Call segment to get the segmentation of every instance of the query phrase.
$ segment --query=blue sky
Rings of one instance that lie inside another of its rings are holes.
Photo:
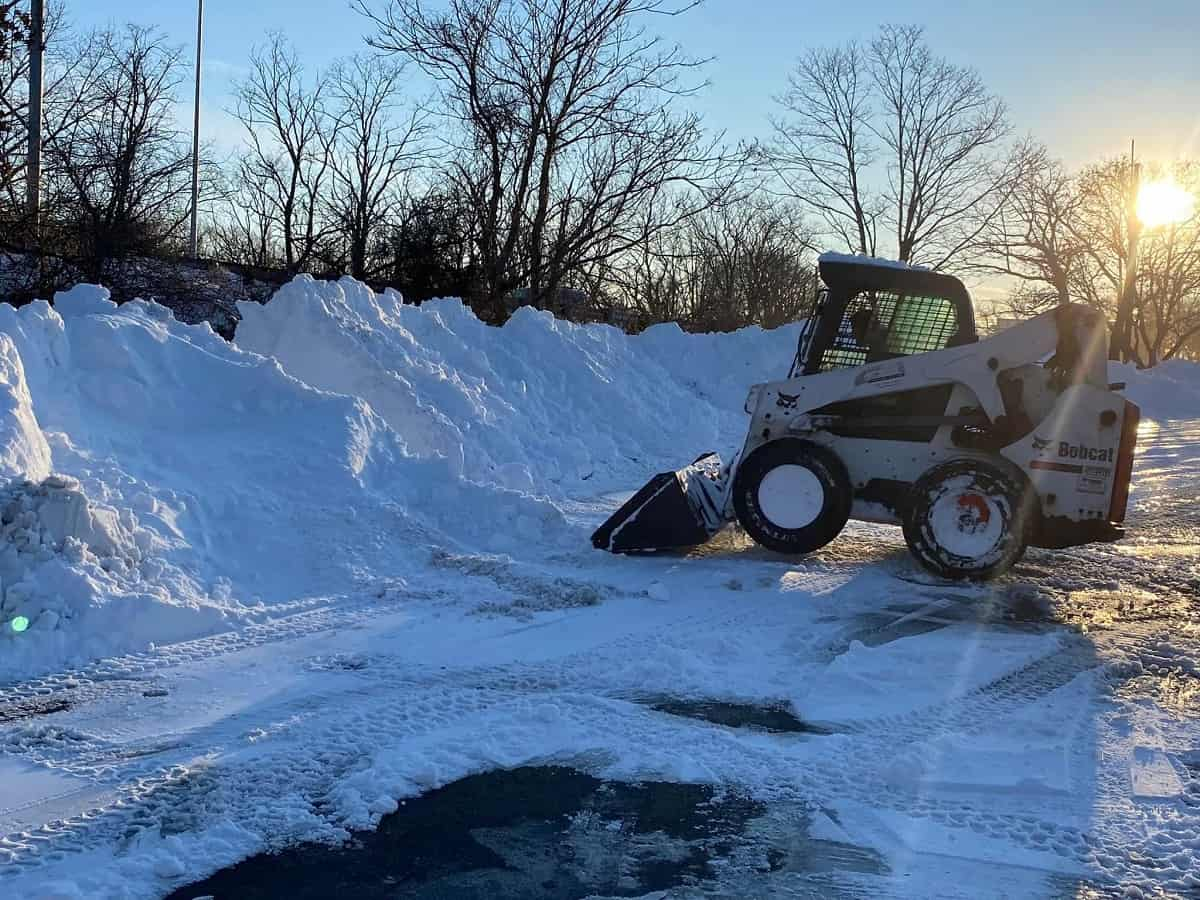
[[[1008,0],[959,0],[953,4],[916,0],[803,3],[784,0],[708,0],[700,9],[661,23],[661,31],[696,55],[716,57],[707,72],[713,84],[698,102],[711,124],[739,138],[766,135],[773,94],[781,90],[797,54],[806,47],[869,37],[880,22],[925,24],[933,48],[956,61],[976,65],[991,88],[1009,102],[1015,127],[1044,141],[1053,153],[1073,165],[1124,151],[1130,138],[1137,138],[1140,157],[1165,159],[1200,155],[1200,18],[1193,0]],[[229,105],[228,88],[254,45],[271,29],[285,32],[314,67],[359,49],[369,24],[349,8],[349,0],[206,0],[206,117],[208,137],[228,145],[237,132],[219,110]],[[66,0],[74,21],[84,26],[127,21],[158,25],[178,44],[193,48],[195,0]]]

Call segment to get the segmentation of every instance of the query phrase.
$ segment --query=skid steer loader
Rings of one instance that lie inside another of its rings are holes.
[[[824,254],[818,266],[823,288],[801,332],[798,349],[787,379],[751,386],[744,408],[751,418],[743,448],[728,466],[712,453],[681,469],[656,475],[592,535],[595,547],[616,552],[646,552],[701,544],[734,519],[761,546],[786,554],[807,554],[833,541],[850,518],[901,525],[908,548],[925,568],[942,577],[984,579],[1001,573],[1019,559],[1027,546],[1062,547],[1121,538],[1140,413],[1107,382],[1105,323],[1100,315],[1085,305],[1064,305],[980,341],[970,299],[962,283],[954,277],[873,258]]]

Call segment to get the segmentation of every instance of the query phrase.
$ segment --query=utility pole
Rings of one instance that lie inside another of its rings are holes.
[[[1140,183],[1140,166],[1135,159],[1135,145],[1131,139],[1130,165],[1126,196],[1127,251],[1124,281],[1118,301],[1117,316],[1110,339],[1109,359],[1127,361],[1131,354],[1131,343],[1133,311],[1136,305],[1138,255],[1141,226],[1137,212],[1137,202]]]
[[[30,226],[30,235],[36,243],[40,233],[41,159],[41,140],[43,85],[44,15],[44,0],[31,0],[31,13],[28,44],[30,60],[28,112],[27,128],[28,136],[27,163],[27,209]]]
[[[198,220],[200,121],[201,63],[203,28],[203,0],[198,0],[195,70],[194,113],[193,134],[191,203],[189,256],[194,259],[198,257]]]

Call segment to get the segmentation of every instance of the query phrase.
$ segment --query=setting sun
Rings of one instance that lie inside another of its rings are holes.
[[[1191,218],[1195,211],[1196,197],[1173,181],[1159,181],[1143,184],[1138,192],[1137,207],[1137,216],[1145,226],[1152,227],[1183,222]]]

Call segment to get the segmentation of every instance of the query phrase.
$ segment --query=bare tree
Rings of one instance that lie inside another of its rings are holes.
[[[320,76],[308,84],[301,61],[282,35],[274,34],[265,46],[252,52],[250,72],[237,86],[235,113],[245,128],[249,149],[239,162],[240,178],[247,191],[259,194],[243,207],[267,212],[273,237],[279,240],[283,263],[290,272],[300,271],[311,263],[322,235],[319,218],[321,193],[330,169],[335,126],[325,109],[326,82]]]
[[[2,218],[21,221],[25,214],[25,187],[29,89],[28,14],[20,9],[21,0],[0,1],[0,205]],[[44,55],[43,92],[44,101],[43,118],[44,141],[57,129],[85,114],[93,97],[70,95],[70,88],[91,81],[86,77],[80,78],[80,73],[96,69],[96,61],[79,52],[82,45],[72,35],[67,25],[65,7],[52,3],[46,11],[43,27]]]
[[[657,233],[636,249],[613,261],[601,277],[609,296],[621,306],[635,311],[643,322],[679,321],[694,329],[728,330],[754,323],[774,328],[802,317],[813,297],[815,270],[812,254],[813,238],[798,208],[761,198],[717,205],[672,231]]]
[[[1009,131],[1004,104],[987,90],[977,72],[934,55],[925,42],[922,28],[910,26],[884,26],[869,48],[870,66],[881,108],[874,131],[888,153],[886,199],[891,206],[899,260],[925,262],[940,269],[971,244],[994,215],[1011,188],[1012,176],[1000,148]]]
[[[1147,239],[1140,255],[1138,285],[1139,302],[1133,310],[1133,357],[1140,366],[1148,367],[1188,352],[1200,334],[1200,221],[1194,218],[1189,222],[1169,227]]]
[[[29,15],[18,6],[17,0],[0,0],[0,198],[8,204],[16,206],[24,151],[27,96],[26,80],[28,69],[28,55],[24,45],[28,37]]]
[[[1129,357],[1141,367],[1152,366],[1185,352],[1200,334],[1200,210],[1194,210],[1187,220],[1152,228],[1142,226],[1136,268],[1136,289],[1130,314]],[[1195,195],[1200,195],[1200,163],[1182,160],[1168,166],[1152,165],[1145,167],[1144,177],[1151,180],[1170,179]]]
[[[1010,153],[1005,146],[1009,131],[1004,104],[987,90],[977,72],[935,55],[925,42],[922,28],[885,25],[865,49],[857,44],[806,53],[792,75],[789,89],[778,100],[788,114],[774,122],[775,142],[768,155],[786,193],[821,215],[829,232],[852,251],[876,253],[881,227],[891,233],[887,249],[904,262],[923,263],[939,270],[956,264],[989,226],[1014,186],[1014,172],[1026,153]]]
[[[338,252],[334,266],[360,279],[376,278],[381,272],[381,253],[384,227],[391,221],[412,173],[418,169],[428,151],[425,140],[429,130],[425,114],[417,109],[399,115],[404,68],[374,56],[357,56],[338,62],[328,76],[329,97],[339,126],[329,135],[330,181],[326,203]]]
[[[753,323],[772,328],[797,319],[811,299],[814,268],[812,236],[798,209],[761,200],[722,205],[697,218],[691,230],[692,251],[699,261],[697,308],[693,313],[697,325],[725,330]]]
[[[449,185],[442,183],[418,195],[407,194],[399,199],[395,212],[385,227],[387,253],[386,266],[381,262],[383,280],[399,286],[407,299],[418,301],[430,298],[448,296],[469,297],[477,294],[478,266],[475,254],[477,211],[472,202]]]
[[[1116,159],[1090,166],[1073,176],[1043,157],[1039,166],[1030,166],[981,245],[985,254],[976,265],[976,270],[1016,277],[1020,283],[1007,302],[1010,311],[1021,316],[1067,301],[1089,303],[1115,324],[1119,314],[1118,303],[1129,274],[1129,200],[1130,160]],[[1128,341],[1121,341],[1121,355],[1144,367],[1192,351],[1200,335],[1200,215],[1193,215],[1192,220],[1142,232],[1130,307]],[[1182,160],[1169,170],[1151,166],[1145,174],[1148,179],[1170,177],[1193,191],[1200,190],[1200,165]]]
[[[276,220],[277,208],[273,202],[275,183],[270,176],[254,164],[254,160],[244,154],[233,163],[232,177],[237,187],[226,185],[223,193],[225,202],[221,204],[219,214],[202,235],[205,255],[231,262],[266,268],[282,264],[277,237]]]
[[[77,255],[87,278],[103,279],[108,262],[157,251],[178,238],[187,217],[190,149],[175,124],[173,105],[182,70],[180,51],[152,29],[128,26],[94,32],[75,51],[80,62],[61,75],[55,102],[47,105],[48,126],[44,134],[47,195],[55,228],[66,238],[60,250]]]
[[[629,311],[643,321],[650,323],[671,321],[684,322],[692,320],[698,307],[697,298],[700,280],[698,272],[701,261],[697,256],[691,228],[683,226],[670,229],[647,229],[643,240],[617,257],[599,260],[588,270],[596,290],[606,286],[614,304]],[[644,213],[649,221],[658,221],[663,215],[652,207]]]
[[[976,272],[1013,277],[1023,284],[1016,294],[1022,313],[1042,311],[1051,306],[1070,302],[1087,266],[1088,246],[1077,232],[1082,200],[1076,181],[1059,162],[1049,159],[1044,149],[1035,148],[1020,168],[1012,190],[995,216],[991,217],[976,244],[977,253],[971,267]]]
[[[788,194],[818,214],[832,235],[852,251],[874,256],[877,251],[877,225],[882,213],[881,200],[869,191],[870,170],[879,150],[871,131],[872,111],[872,84],[864,50],[859,44],[851,43],[839,48],[810,50],[802,56],[794,72],[789,77],[789,89],[776,100],[791,116],[772,120],[776,142],[766,155]]]
[[[537,305],[553,297],[569,275],[634,247],[649,230],[664,229],[708,206],[712,193],[693,189],[685,202],[653,203],[680,187],[707,187],[725,160],[695,114],[674,114],[669,101],[694,92],[698,63],[647,32],[642,20],[651,15],[676,15],[696,4],[673,6],[666,0],[452,0],[447,11],[433,11],[421,0],[389,0],[381,10],[373,11],[365,0],[355,4],[377,24],[374,46],[408,55],[442,87],[447,117],[461,128],[455,167],[458,183],[481,210],[477,238],[485,302],[502,315],[505,294],[524,283]],[[650,221],[644,213],[651,208],[671,211],[666,221]]]
[[[1087,266],[1075,281],[1075,294],[1105,312],[1115,333],[1121,318],[1120,299],[1131,264],[1135,269],[1134,287],[1125,310],[1128,326],[1122,338],[1114,342],[1122,357],[1144,368],[1187,351],[1200,333],[1200,214],[1195,214],[1187,221],[1152,229],[1130,222],[1130,160],[1126,158],[1110,160],[1085,168],[1078,178],[1080,200],[1075,232],[1086,247]],[[1200,164],[1183,159],[1169,168],[1147,165],[1141,176],[1150,181],[1170,177],[1193,192],[1200,191]],[[1129,259],[1129,236],[1131,225],[1141,230],[1137,260]]]

